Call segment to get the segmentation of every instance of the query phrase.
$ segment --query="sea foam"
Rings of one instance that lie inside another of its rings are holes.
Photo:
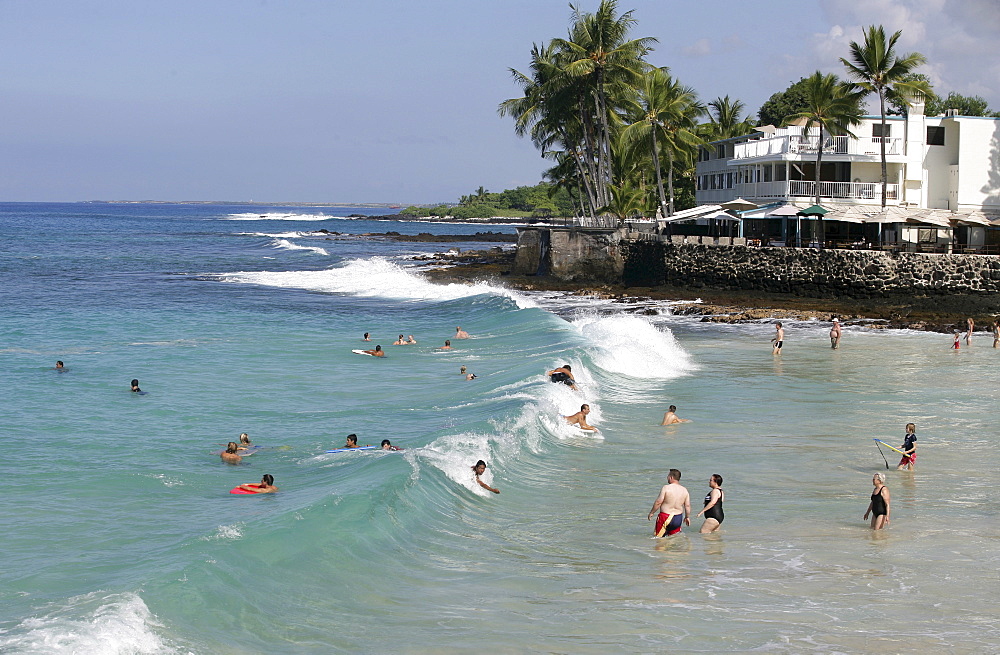
[[[521,294],[484,283],[466,284],[434,284],[401,266],[383,258],[349,260],[341,266],[319,271],[251,272],[235,272],[219,275],[223,281],[267,286],[304,289],[314,291],[406,300],[421,300],[446,301],[486,294],[498,295],[510,298],[522,309],[536,306],[534,302]]]
[[[139,596],[132,593],[108,595],[100,592],[95,592],[69,599],[65,605],[53,609],[47,614],[24,619],[19,625],[0,634],[0,651],[9,652],[67,653],[104,655],[113,654],[157,654],[178,652],[170,646],[152,629],[158,626],[152,614]]]
[[[320,221],[343,218],[324,214],[306,214],[287,212],[272,212],[263,214],[253,213],[248,213],[230,214],[222,220],[248,221],[267,220],[302,221]]]
[[[279,238],[272,241],[271,245],[275,248],[296,251],[309,251],[326,256],[330,253],[322,247],[304,246],[296,244],[283,238]]]

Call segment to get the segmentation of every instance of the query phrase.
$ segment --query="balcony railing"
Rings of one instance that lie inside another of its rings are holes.
[[[795,154],[816,156],[819,145],[819,136],[789,135],[745,142],[735,145],[733,161],[775,155]],[[868,157],[880,156],[881,141],[885,141],[886,155],[903,155],[903,139],[876,137],[853,138],[845,136],[824,136],[823,143],[823,155],[860,155]]]
[[[700,201],[723,202],[737,196],[754,200],[780,199],[787,200],[795,198],[814,198],[816,194],[814,181],[793,180],[785,181],[735,184],[733,189],[698,191]],[[863,204],[881,203],[882,187],[881,182],[828,182],[820,181],[819,186],[820,199],[853,201]],[[887,202],[894,202],[900,200],[900,184],[888,184],[886,198]]]

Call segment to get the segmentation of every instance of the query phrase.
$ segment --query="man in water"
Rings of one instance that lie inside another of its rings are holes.
[[[364,350],[363,352],[370,355],[378,357],[384,357],[385,354],[380,345],[376,345],[375,350]]]
[[[771,339],[773,346],[772,354],[775,355],[780,353],[783,344],[784,336],[784,332],[781,321],[775,324],[776,332],[776,336]]]
[[[437,348],[443,350],[452,349],[452,347],[449,339],[444,342],[444,346]]]
[[[832,325],[830,332],[831,348],[834,349],[838,349],[842,333],[840,323],[838,317],[831,317]]]
[[[590,412],[589,404],[582,404],[579,412],[564,417],[570,425],[575,425],[583,430],[590,431],[597,431],[597,428],[588,424],[585,419]]]
[[[670,536],[681,532],[682,523],[690,526],[690,497],[687,489],[679,484],[681,473],[678,469],[669,469],[667,484],[662,487],[646,519],[651,520],[655,512],[659,511],[654,532],[656,537]]]
[[[575,379],[573,375],[569,364],[565,364],[562,366],[546,372],[546,375],[550,376],[550,381],[554,383],[561,383],[565,384],[574,390],[578,390],[575,384]]]
[[[352,433],[347,436],[345,444],[342,448],[350,449],[359,448],[357,441],[357,435]]]
[[[137,379],[133,379],[130,383],[131,387],[130,391],[133,392],[137,393],[141,393],[141,389],[139,387],[139,382]]]
[[[468,373],[465,379],[468,381],[477,379],[477,375],[473,373]]]
[[[255,493],[273,493],[278,491],[278,488],[273,484],[274,482],[273,476],[269,474],[264,474],[260,484],[241,484],[238,488]]]
[[[469,338],[469,334],[465,331],[458,325],[456,328],[456,335],[452,338],[459,339],[465,339]]]
[[[60,360],[56,362],[54,369],[60,371],[66,370],[64,366],[64,362]]]
[[[390,440],[384,438],[381,443],[381,449],[387,451],[398,451],[402,449],[396,447],[391,444]]]
[[[679,418],[676,414],[676,406],[670,405],[668,409],[663,418],[663,422],[660,424],[664,426],[677,423],[690,422],[690,419],[683,419]]]
[[[236,442],[229,442],[225,451],[219,454],[222,461],[228,464],[241,464],[242,458],[238,453],[238,446]]]

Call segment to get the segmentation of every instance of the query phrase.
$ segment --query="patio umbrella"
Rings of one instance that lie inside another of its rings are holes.
[[[766,215],[769,217],[785,217],[796,216],[800,210],[796,205],[791,204],[787,204],[771,211]]]
[[[726,210],[739,211],[743,211],[751,209],[755,209],[759,207],[758,205],[750,201],[738,197],[738,198],[721,204],[721,207]]]
[[[818,218],[821,222],[820,224],[822,228],[822,217],[830,211],[819,205],[813,205],[796,213],[798,228],[799,218],[804,217],[813,217]],[[797,236],[797,247],[801,247],[801,234],[799,229]]]

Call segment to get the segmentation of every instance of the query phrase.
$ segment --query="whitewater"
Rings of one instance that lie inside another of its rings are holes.
[[[784,353],[770,355],[771,324],[721,325],[673,315],[668,301],[652,310],[557,294],[514,291],[492,284],[431,284],[411,257],[443,249],[438,243],[403,244],[361,235],[378,232],[462,234],[477,231],[461,225],[373,221],[349,217],[371,209],[160,205],[0,204],[0,276],[6,300],[2,331],[5,510],[0,516],[6,566],[0,572],[0,651],[13,653],[446,652],[763,652],[980,653],[1000,649],[1000,617],[995,605],[1000,527],[990,494],[1000,475],[990,461],[997,352],[983,342],[956,353],[944,336],[846,326],[842,349],[832,352],[822,324],[787,322]],[[713,472],[725,477],[726,519],[719,533],[699,535],[700,518],[676,537],[655,540],[646,515],[670,467],[681,469],[696,514]],[[917,423],[919,458],[914,474],[887,470],[872,437],[897,444],[908,421]],[[862,519],[875,471],[887,472],[893,503],[891,527],[873,534]],[[261,448],[234,467],[214,454],[243,431]],[[351,432],[365,445],[388,439],[402,451],[334,452]],[[273,474],[277,494],[232,496],[230,488]],[[587,403],[599,433],[583,433],[561,419]],[[545,370],[571,364],[580,391],[547,381]],[[489,464],[483,480],[502,491],[495,496],[476,484],[471,468],[480,458]],[[692,423],[659,426],[669,404]],[[388,353],[381,360],[351,353],[377,344]],[[327,221],[350,239],[312,231]],[[414,335],[417,345],[391,346],[399,334]],[[139,378],[144,396],[128,392],[130,379]],[[460,325],[472,338],[452,339]]]

